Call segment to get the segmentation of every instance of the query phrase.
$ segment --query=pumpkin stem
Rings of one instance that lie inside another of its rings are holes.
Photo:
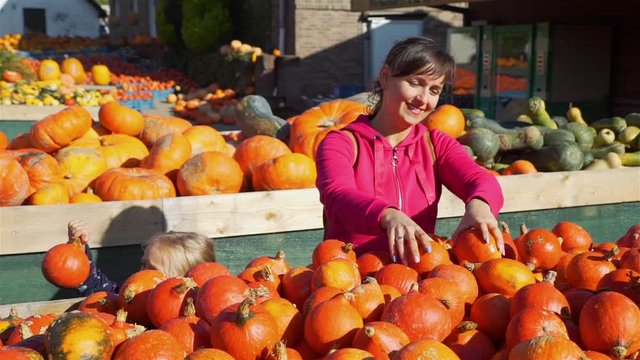
[[[284,250],[280,250],[276,253],[275,258],[277,260],[284,260],[285,258],[285,254]]]
[[[349,292],[346,292],[341,294],[337,295],[343,295],[346,300],[350,302],[356,301],[355,300],[355,295],[353,293]]]
[[[621,345],[618,345],[613,347],[612,351],[616,359],[624,359],[626,356],[627,352],[627,348]]]
[[[272,352],[273,357],[272,358],[279,360],[287,360],[288,358],[287,352],[286,349],[286,344],[281,340],[274,345],[273,354]]]
[[[19,315],[17,309],[17,308],[12,306],[9,311],[9,314],[7,318],[5,319],[9,320],[12,320],[19,319]]]
[[[264,267],[259,270],[259,274],[260,278],[261,278],[268,281],[274,281],[274,275],[272,270],[270,266],[266,265]]]
[[[375,328],[369,325],[366,325],[363,330],[364,330],[365,335],[370,338],[374,336],[375,332]]]
[[[33,336],[34,335],[29,326],[24,322],[23,322],[19,325],[19,329],[20,335],[22,339],[26,339]]]
[[[535,269],[535,265],[532,263],[527,263],[525,264],[527,268],[528,268],[532,271],[536,270]]]
[[[507,223],[503,221],[500,221],[499,224],[503,232],[505,232],[509,234],[511,234],[510,229]]]
[[[520,226],[520,234],[521,236],[527,233],[528,231],[528,229],[524,223],[523,222]]]
[[[415,283],[412,283],[410,287],[409,292],[414,291],[419,291],[419,284],[417,282],[413,282]]]
[[[378,281],[373,277],[371,276],[366,276],[362,281],[363,284],[374,284],[379,285]]]
[[[249,297],[254,299],[268,296],[270,293],[267,287],[261,284],[258,287],[249,289]]]
[[[81,247],[84,249],[84,244],[81,239],[80,237],[74,237],[70,239],[69,239],[68,243],[76,246]]]
[[[114,323],[123,324],[126,322],[127,317],[128,313],[122,308],[120,309],[118,309],[116,313],[116,318],[114,322]]]
[[[616,246],[606,252],[604,256],[605,260],[607,261],[611,261],[614,257],[618,255],[620,251],[618,247]]]
[[[343,245],[342,250],[345,254],[347,254],[351,251],[353,251],[355,247],[354,244],[350,243],[346,243],[344,247]]]
[[[466,261],[465,262],[464,260],[463,265],[467,270],[472,272],[477,269],[479,264],[474,263]]]
[[[187,292],[189,290],[195,287],[197,287],[197,285],[194,280],[188,277],[184,278],[182,278],[182,282],[175,286],[173,289],[177,294],[183,294]]]
[[[555,284],[555,281],[557,277],[557,272],[556,272],[552,270],[548,270],[544,275],[543,280],[544,282],[548,282],[552,284]]]
[[[450,310],[452,306],[451,301],[450,301],[446,299],[438,299],[445,307],[448,310]]]
[[[125,303],[129,303],[134,299],[135,295],[135,291],[131,288],[126,288],[123,293],[123,296]]]
[[[185,317],[190,317],[195,316],[196,311],[195,309],[194,300],[192,297],[188,297],[190,298],[187,298],[185,308],[183,315]]]
[[[477,329],[478,325],[478,324],[472,321],[462,321],[457,327],[458,331],[461,333]]]
[[[244,324],[253,317],[253,313],[250,310],[250,306],[255,305],[255,301],[253,297],[245,298],[238,309],[236,316],[236,323],[240,326],[244,326]]]

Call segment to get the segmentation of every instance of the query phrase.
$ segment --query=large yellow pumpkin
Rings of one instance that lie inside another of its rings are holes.
[[[83,147],[65,147],[57,152],[55,157],[59,164],[63,178],[62,182],[67,186],[70,195],[84,191],[90,183],[108,169],[107,164],[101,152],[97,148]]]
[[[60,75],[61,73],[59,64],[55,60],[49,59],[41,61],[38,72],[38,76],[39,80],[45,81],[58,80],[60,79]]]
[[[72,57],[67,57],[62,63],[62,73],[72,76],[76,84],[84,84],[87,77],[82,62],[76,58]]]
[[[110,81],[110,72],[109,68],[105,65],[95,64],[97,65],[93,65],[91,71],[93,83],[97,85],[109,85]]]

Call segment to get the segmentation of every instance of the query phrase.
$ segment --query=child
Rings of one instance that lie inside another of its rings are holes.
[[[203,235],[192,232],[168,232],[154,234],[142,244],[144,251],[141,269],[153,269],[161,271],[168,277],[183,276],[190,268],[199,263],[216,261],[213,240]],[[72,220],[68,225],[68,235],[70,239],[79,238],[85,245],[85,251],[91,263],[91,271],[89,277],[78,289],[82,297],[98,291],[104,291],[117,292],[118,285],[106,277],[94,264],[88,244],[90,240],[90,233],[88,224],[81,220]]]

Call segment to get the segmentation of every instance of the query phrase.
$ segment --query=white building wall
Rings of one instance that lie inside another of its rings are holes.
[[[47,35],[52,36],[75,36],[92,37],[94,38],[99,36],[99,20],[97,12],[87,1],[81,0],[0,0],[0,35],[15,33],[23,33],[23,8],[40,8],[45,9]]]

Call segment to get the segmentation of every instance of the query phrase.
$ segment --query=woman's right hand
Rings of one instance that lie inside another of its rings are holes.
[[[420,257],[419,244],[427,253],[431,253],[431,246],[430,242],[433,241],[426,232],[409,217],[401,211],[394,208],[388,208],[383,211],[380,222],[381,226],[386,230],[388,238],[389,250],[390,254],[394,260],[399,259],[406,265],[410,255],[414,263],[420,263]]]
[[[68,234],[69,240],[75,239],[79,239],[84,244],[88,243],[90,239],[90,230],[88,224],[82,220],[71,220],[68,224]]]

